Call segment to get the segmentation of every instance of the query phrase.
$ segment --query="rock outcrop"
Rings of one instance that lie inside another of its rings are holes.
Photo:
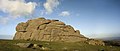
[[[86,36],[81,35],[79,30],[74,30],[74,28],[72,26],[68,25],[67,25],[64,23],[58,20],[51,20],[43,18],[37,18],[39,19],[28,20],[27,22],[23,23],[23,22],[18,24],[16,28],[16,32],[17,31],[13,39],[16,40],[29,40],[44,41],[57,41],[70,42],[85,41],[86,41],[89,39],[85,37]]]
[[[14,44],[20,47],[29,48],[30,48],[34,45],[31,43],[16,43],[18,44]]]
[[[105,46],[105,42],[104,44],[102,40],[100,40],[90,39],[86,42],[89,44],[94,45],[98,45]]]
[[[15,45],[19,46],[20,47],[26,48],[39,49],[46,48],[44,47],[43,46],[43,45],[30,43],[16,43]]]

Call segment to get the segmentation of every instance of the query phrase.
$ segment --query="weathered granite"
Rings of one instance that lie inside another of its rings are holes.
[[[43,18],[38,18],[36,19],[28,20],[27,22],[23,23],[23,22],[18,24],[16,28],[17,33],[16,31],[14,38],[12,39],[17,40],[29,40],[44,41],[57,41],[70,42],[85,41],[86,41],[89,39],[87,38],[81,34],[80,35],[80,31],[78,30],[74,30],[74,28],[72,26],[68,25],[67,25],[64,23],[58,20],[51,20]],[[96,41],[92,40],[88,42],[90,43],[88,44],[94,44],[90,42],[96,42]],[[101,40],[100,43],[103,43]],[[99,44],[93,43],[97,45]],[[98,42],[100,41],[97,41],[97,43]]]

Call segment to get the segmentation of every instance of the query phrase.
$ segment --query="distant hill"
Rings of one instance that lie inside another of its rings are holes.
[[[120,37],[110,37],[106,38],[102,38],[105,40],[116,40],[120,41]]]
[[[120,37],[107,37],[103,38],[93,38],[95,39],[99,39],[107,41],[109,40],[112,41],[110,40],[120,41]]]
[[[12,39],[14,37],[11,35],[0,35],[0,39]]]

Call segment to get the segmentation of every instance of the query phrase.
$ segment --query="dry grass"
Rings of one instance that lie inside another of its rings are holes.
[[[45,42],[41,41],[43,42],[39,41],[29,41],[17,40],[19,41],[13,40],[0,40],[0,51],[45,51],[40,49],[38,49],[26,48],[22,48],[15,45],[14,44],[22,42],[21,43],[31,42],[30,43],[40,44],[44,46],[44,47],[51,48],[49,50],[45,50],[46,51],[102,51],[100,50],[109,51],[120,51],[120,47],[118,47],[112,46],[114,47],[106,46],[95,46],[87,44],[83,42],[76,42],[74,43],[70,42],[72,43],[68,42]]]

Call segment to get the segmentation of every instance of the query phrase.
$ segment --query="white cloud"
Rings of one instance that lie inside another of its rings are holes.
[[[44,7],[47,12],[48,13],[52,13],[53,11],[53,9],[57,8],[58,4],[59,6],[59,1],[57,0],[47,0],[45,4],[44,2]]]
[[[70,12],[68,11],[64,11],[62,12],[58,15],[65,17],[65,16],[69,16],[70,14]]]
[[[7,17],[0,17],[0,24],[7,24],[9,20],[9,18]]]
[[[31,2],[26,3],[25,0],[0,0],[0,10],[6,13],[10,13],[8,14],[15,16],[27,15],[32,14],[33,10],[34,11],[36,4],[37,3]]]

